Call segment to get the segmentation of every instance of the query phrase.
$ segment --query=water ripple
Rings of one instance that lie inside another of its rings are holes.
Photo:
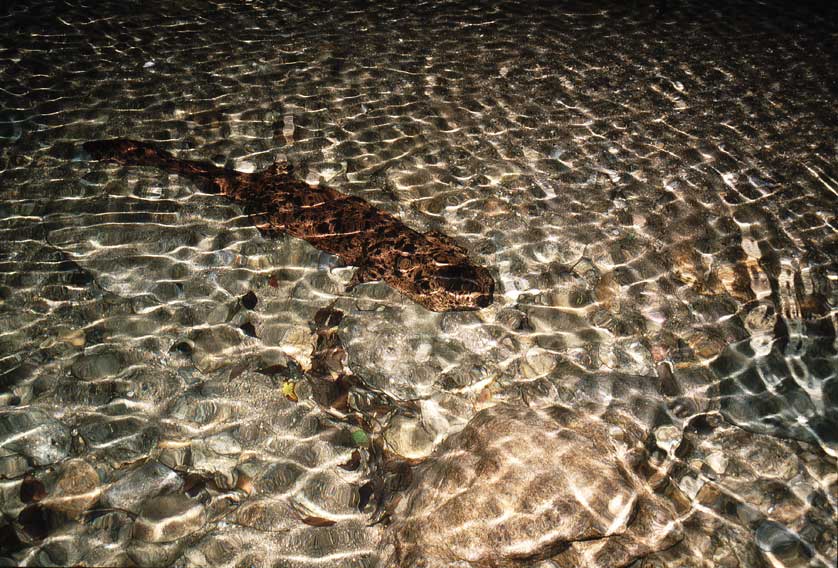
[[[804,3],[613,3],[459,2],[345,2],[330,5],[203,2],[9,4],[0,15],[0,564],[365,566],[422,564],[420,558],[465,567],[503,561],[542,568],[579,565],[828,566],[836,556],[836,259],[836,165],[830,16]],[[496,304],[478,312],[434,315],[379,284],[345,290],[353,272],[300,240],[262,237],[239,209],[173,175],[90,162],[80,147],[86,140],[125,136],[152,141],[182,157],[252,172],[287,159],[299,177],[364,198],[419,231],[443,231],[494,272]],[[565,468],[557,456],[584,455]],[[546,431],[565,433],[540,445]],[[582,530],[558,530],[575,519]],[[321,322],[325,310],[343,317]]]

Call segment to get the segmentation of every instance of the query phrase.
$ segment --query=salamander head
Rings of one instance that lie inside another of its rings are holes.
[[[399,282],[392,285],[428,310],[440,312],[447,311],[474,310],[486,307],[493,302],[494,280],[487,269],[472,263],[463,249],[444,236],[431,233],[425,235],[429,244],[409,256],[403,255],[396,259],[396,276]]]
[[[456,265],[443,265],[439,266],[418,283],[423,292],[418,302],[433,311],[475,310],[489,306],[493,302],[494,280],[486,268],[467,263]]]

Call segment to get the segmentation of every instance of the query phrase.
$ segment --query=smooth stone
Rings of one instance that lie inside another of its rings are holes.
[[[196,368],[204,374],[210,373],[229,364],[234,351],[242,341],[239,331],[232,327],[225,325],[217,325],[211,328],[203,329],[196,332],[192,338],[192,359]]]
[[[693,477],[685,476],[679,482],[679,486],[685,495],[694,500],[704,486],[703,482]]]
[[[144,542],[154,543],[173,542],[200,530],[206,522],[206,509],[200,502],[182,494],[172,494],[152,498],[145,501],[133,529],[133,537]]]
[[[144,464],[138,468],[133,470],[112,484],[104,494],[102,499],[104,503],[112,507],[137,513],[140,509],[144,501],[162,494],[179,491],[183,485],[183,480],[178,474],[162,464],[152,461]]]
[[[809,559],[805,549],[805,545],[800,541],[799,537],[780,524],[773,521],[763,521],[754,533],[756,544],[760,550],[787,561],[789,565],[805,565]]]
[[[241,525],[262,531],[269,531],[273,532],[290,530],[300,525],[299,518],[287,503],[282,500],[261,499],[248,502],[241,506],[236,513],[236,521]]]
[[[400,456],[409,459],[422,459],[430,455],[434,448],[435,435],[427,430],[424,426],[421,419],[401,416],[396,416],[391,421],[388,428],[384,434],[384,439],[391,450]]]
[[[161,449],[158,458],[161,464],[175,471],[185,471],[191,462],[191,451],[190,446],[187,442],[186,444],[168,444],[170,445],[161,444]]]
[[[15,454],[0,457],[0,479],[11,479],[19,477],[25,474],[30,468],[29,464],[25,457]],[[0,453],[4,453],[4,450],[0,449]]]
[[[666,426],[661,426],[655,430],[655,440],[658,447],[667,452],[674,451],[680,443],[682,438],[682,431],[674,426],[668,425]]]
[[[50,542],[41,545],[40,549],[36,551],[31,565],[40,566],[78,566],[83,556],[81,547],[75,546],[71,541],[55,539]]]
[[[556,355],[548,351],[538,348],[531,348],[526,352],[521,369],[526,378],[531,379],[547,375],[557,367],[558,359]]]
[[[59,471],[59,477],[49,497],[43,500],[42,504],[52,509],[63,512],[71,517],[77,517],[93,505],[99,497],[101,490],[100,478],[96,470],[88,463],[81,459],[74,459],[63,463]]]
[[[95,380],[116,375],[123,368],[123,363],[118,354],[110,352],[103,352],[90,355],[85,355],[78,358],[73,364],[71,368],[72,374],[79,379],[88,381]]]
[[[744,319],[744,324],[747,331],[753,335],[766,334],[772,334],[776,321],[776,317],[773,313],[772,306],[767,303],[758,306],[748,312]]]
[[[71,345],[75,347],[81,348],[85,345],[86,341],[85,331],[82,328],[77,330],[71,331],[61,336],[60,340]]]
[[[281,341],[280,346],[281,352],[295,361],[305,370],[311,369],[311,356],[314,346],[314,339],[312,334],[307,328],[297,327],[292,327],[286,331]]]
[[[70,431],[64,424],[40,410],[26,410],[24,411],[10,411],[0,414],[0,451],[5,450],[11,453],[16,453],[28,458],[29,462],[36,466],[43,466],[59,462],[68,455],[70,447]]]
[[[194,440],[191,445],[192,462],[190,470],[212,476],[218,484],[226,489],[231,489],[235,486],[237,475],[235,469],[238,463],[238,458],[242,450],[241,445],[227,432],[201,440]]]
[[[133,523],[133,516],[125,511],[117,510],[105,511],[101,514],[90,519],[89,526],[101,536],[101,544],[112,545],[119,545],[119,549],[124,549],[125,544],[130,541]]]
[[[219,455],[233,455],[237,456],[242,452],[242,448],[238,441],[232,436],[230,432],[225,432],[209,437],[205,439],[207,449]]]
[[[709,454],[705,459],[706,463],[717,473],[722,474],[726,471],[729,461],[727,457],[721,452],[716,451]]]
[[[156,568],[162,566],[170,566],[178,557],[182,551],[184,543],[178,542],[152,543],[136,540],[131,542],[127,548],[128,555],[135,565],[144,568]]]

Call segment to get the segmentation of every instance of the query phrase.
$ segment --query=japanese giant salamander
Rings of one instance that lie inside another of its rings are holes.
[[[322,251],[339,257],[344,263],[358,267],[348,289],[365,282],[382,281],[431,311],[473,310],[488,306],[493,301],[494,281],[487,269],[472,262],[463,248],[444,235],[436,232],[421,233],[411,229],[394,216],[373,206],[361,198],[345,194],[329,187],[311,186],[293,176],[287,164],[275,164],[262,172],[244,173],[219,167],[207,162],[181,160],[149,143],[123,139],[86,142],[84,150],[95,159],[126,165],[151,166],[192,179],[203,185],[210,192],[222,194],[242,206],[257,227],[267,234],[285,233],[303,239]]]

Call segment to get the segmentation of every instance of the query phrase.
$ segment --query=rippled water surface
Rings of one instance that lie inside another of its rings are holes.
[[[838,423],[836,78],[834,8],[773,2],[544,3],[486,2],[119,2],[8,3],[0,16],[0,565],[540,567],[832,566],[836,553]],[[461,243],[496,279],[495,303],[479,312],[431,313],[381,283],[345,290],[354,270],[298,239],[263,237],[239,207],[172,174],[93,161],[80,148],[84,141],[115,137],[149,140],[177,155],[251,172],[286,159],[300,177],[365,199],[420,231],[437,230]]]

